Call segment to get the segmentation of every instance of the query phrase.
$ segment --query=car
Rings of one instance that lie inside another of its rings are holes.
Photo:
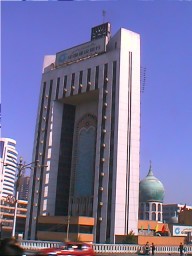
[[[79,255],[86,256],[94,256],[95,254],[91,244],[80,242],[67,242],[63,244],[58,248],[50,248],[42,249],[35,255],[47,256],[51,256],[55,255],[55,256],[59,255],[63,255],[74,256],[72,255],[81,256]]]

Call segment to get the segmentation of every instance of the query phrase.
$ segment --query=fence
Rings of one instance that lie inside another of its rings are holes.
[[[122,244],[93,244],[93,248],[96,253],[99,254],[122,254],[127,253],[134,254],[138,253],[141,248],[142,250],[142,247],[138,245]],[[20,240],[20,245],[27,250],[37,250],[45,248],[54,248],[58,247],[62,245],[62,242],[44,241],[26,240],[22,240],[21,242]],[[156,253],[163,254],[175,254],[179,253],[178,248],[178,246],[156,246]],[[185,246],[186,250],[186,254],[192,254],[192,245],[189,245]]]

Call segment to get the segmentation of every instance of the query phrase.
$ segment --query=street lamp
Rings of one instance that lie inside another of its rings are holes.
[[[69,240],[69,231],[70,219],[70,215],[68,215],[67,218],[67,239],[66,237],[68,243]]]
[[[16,194],[14,204],[15,202],[14,217],[13,222],[12,237],[15,237],[16,221],[17,215],[18,201],[19,195],[19,191],[20,179],[22,175],[22,172],[26,169],[31,169],[37,167],[47,167],[47,165],[38,165],[39,161],[40,160],[37,160],[28,164],[23,163],[23,159],[21,156],[18,164],[17,162],[16,165],[17,173],[16,178],[17,176],[16,185]],[[7,166],[10,164],[6,163],[5,166]],[[35,164],[35,166],[33,167],[30,165]]]

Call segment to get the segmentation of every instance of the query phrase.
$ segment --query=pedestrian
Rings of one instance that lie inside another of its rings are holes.
[[[152,255],[154,255],[155,249],[156,249],[154,243],[152,243],[151,247],[152,251]]]
[[[150,249],[149,242],[147,242],[145,246],[145,254],[149,255]]]
[[[181,242],[178,249],[180,253],[180,256],[184,255],[183,254],[183,250],[184,248],[182,243]]]
[[[24,251],[17,243],[17,241],[13,238],[6,238],[2,240],[1,239],[0,246],[0,256],[22,256],[24,252]]]

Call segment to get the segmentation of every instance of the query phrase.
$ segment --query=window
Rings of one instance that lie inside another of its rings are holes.
[[[9,153],[13,155],[17,156],[17,153],[16,153],[12,151],[8,150],[7,153]]]
[[[16,145],[16,144],[12,142],[8,142],[8,145],[15,147]]]
[[[75,73],[72,73],[71,86],[74,86],[75,80]]]
[[[152,205],[152,211],[156,211],[156,204],[154,202]]]
[[[152,214],[152,220],[156,220],[156,213],[154,211]]]
[[[99,66],[96,66],[95,79],[95,88],[97,89],[98,88],[99,74]]]

